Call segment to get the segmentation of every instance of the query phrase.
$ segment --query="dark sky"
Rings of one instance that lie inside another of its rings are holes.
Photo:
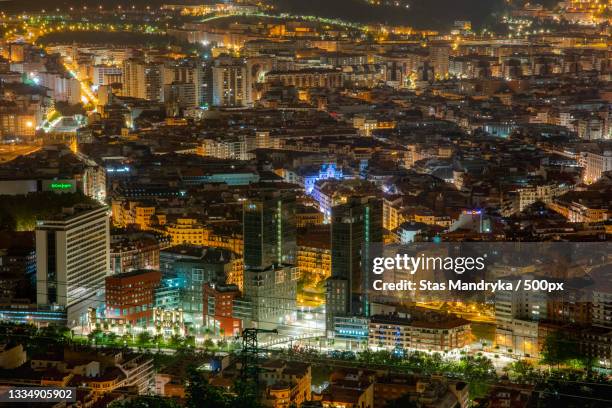
[[[272,0],[280,10],[306,14],[314,14],[322,16],[342,18],[346,20],[367,23],[379,23],[402,24],[420,28],[447,29],[454,20],[463,19],[472,21],[475,27],[492,20],[492,14],[503,9],[504,0],[407,0],[411,5],[410,9],[399,7],[375,7],[368,4],[363,0]],[[0,0],[0,10],[13,11],[24,11],[45,9],[62,8],[86,5],[90,7],[101,4],[105,7],[113,7],[119,4],[129,7],[133,5],[143,7],[147,5],[156,6],[165,3],[203,3],[207,1],[179,0],[9,0]]]

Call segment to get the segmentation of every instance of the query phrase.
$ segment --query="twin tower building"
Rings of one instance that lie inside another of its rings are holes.
[[[296,263],[295,194],[272,191],[247,201],[244,207],[244,297],[250,300],[252,309],[252,323],[260,327],[274,327],[296,318],[296,300],[299,272]],[[369,264],[368,258],[372,247],[383,242],[382,211],[382,201],[374,197],[353,196],[348,198],[346,202],[333,207],[331,221],[331,243],[332,273],[327,282],[326,297],[326,332],[332,336],[337,318],[369,315],[367,290],[368,284],[364,266]]]

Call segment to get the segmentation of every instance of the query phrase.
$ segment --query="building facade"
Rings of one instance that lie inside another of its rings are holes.
[[[237,285],[212,284],[208,283],[203,286],[203,317],[204,323],[209,327],[214,327],[215,333],[224,336],[237,336],[241,334],[242,330],[241,320],[233,317],[233,309],[234,299],[240,297],[240,292]]]
[[[244,297],[250,301],[252,306],[252,323],[259,327],[275,327],[282,322],[294,318],[297,290],[298,269],[295,265],[296,244],[295,221],[295,195],[276,191],[260,191],[257,195],[245,201],[243,207],[244,245]]]
[[[121,319],[133,325],[146,325],[151,321],[155,304],[155,289],[160,286],[161,274],[159,271],[147,270],[137,270],[107,277],[105,281],[106,317],[116,319]]]
[[[110,271],[109,260],[110,249],[109,240],[109,222],[107,207],[83,206],[76,206],[65,210],[62,214],[50,219],[37,221],[36,234],[37,274],[37,304],[43,306],[65,308],[69,327],[78,324],[90,308],[100,308],[104,301],[104,280]]]
[[[352,315],[369,316],[367,293],[369,287],[367,271],[375,245],[383,242],[382,213],[382,200],[372,197],[351,197],[346,203],[333,207],[332,213],[331,240],[331,278],[327,280],[326,303],[327,320],[326,325],[328,333],[334,330],[334,316],[348,316]]]

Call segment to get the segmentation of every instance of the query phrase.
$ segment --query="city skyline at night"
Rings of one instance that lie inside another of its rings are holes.
[[[612,6],[605,0],[526,1],[478,0],[278,0],[178,1],[0,0],[0,406],[148,408],[460,408],[612,407]]]

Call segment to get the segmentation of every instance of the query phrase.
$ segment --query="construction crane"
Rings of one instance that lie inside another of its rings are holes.
[[[253,393],[253,399],[258,396],[258,378],[259,371],[258,356],[259,352],[258,343],[258,334],[266,334],[264,333],[278,334],[277,329],[271,330],[252,328],[247,328],[242,331],[241,371],[240,372],[240,376],[243,387]]]

